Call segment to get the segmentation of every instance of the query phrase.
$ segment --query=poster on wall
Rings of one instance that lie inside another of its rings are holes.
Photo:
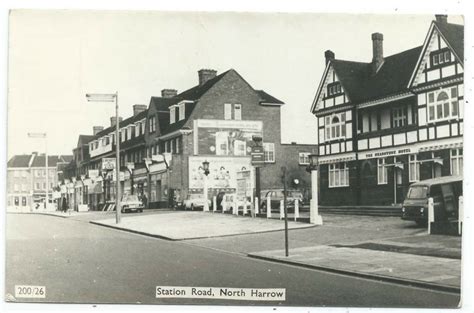
[[[197,137],[195,149],[195,154],[208,154],[220,156],[247,156],[251,154],[251,148],[253,145],[252,137],[257,136],[262,137],[262,121],[256,121],[222,120],[205,120],[201,119],[195,121],[195,133]]]
[[[233,189],[233,190],[237,189],[237,185],[238,173],[244,171],[248,172],[251,171],[250,157],[212,157],[190,156],[189,159],[189,189],[200,189],[204,188],[204,179],[205,177],[202,163],[207,160],[209,163],[208,188],[213,189],[222,189],[226,190]]]

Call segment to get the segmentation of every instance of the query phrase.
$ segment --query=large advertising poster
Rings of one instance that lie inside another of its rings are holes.
[[[257,136],[262,137],[262,121],[256,121],[222,120],[202,120],[195,120],[195,154],[208,154],[220,156],[247,156],[251,154],[252,140],[252,136]]]
[[[241,173],[244,172],[248,175],[252,175],[253,170],[251,166],[251,161],[250,157],[219,157],[189,156],[189,188],[192,190],[202,190],[204,187],[204,179],[205,177],[202,164],[205,160],[209,162],[209,172],[207,184],[208,188],[226,192],[235,192],[238,186],[238,178],[241,178]]]

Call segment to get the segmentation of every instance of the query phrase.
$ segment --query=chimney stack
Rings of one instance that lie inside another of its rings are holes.
[[[384,61],[383,56],[383,34],[379,33],[373,33],[372,35],[373,49],[372,70],[372,74],[376,74],[383,62]]]
[[[93,133],[94,137],[96,135],[104,129],[104,127],[102,126],[93,126]]]
[[[435,15],[436,21],[440,23],[446,24],[447,22],[448,15],[447,15],[437,14],[439,15]]]
[[[209,80],[215,77],[216,77],[217,71],[210,69],[202,69],[198,71],[199,83],[200,87],[201,86]]]
[[[147,106],[145,105],[144,105],[137,104],[133,105],[133,116],[135,116],[144,111],[147,110]]]
[[[330,50],[326,50],[324,54],[325,58],[325,63],[326,65],[331,61],[335,59],[335,53]]]
[[[161,96],[164,98],[171,98],[177,95],[177,90],[173,89],[165,89],[161,90]]]
[[[110,118],[111,126],[115,126],[116,124],[116,118],[117,117],[113,116]],[[119,117],[119,123],[122,122],[122,117]]]

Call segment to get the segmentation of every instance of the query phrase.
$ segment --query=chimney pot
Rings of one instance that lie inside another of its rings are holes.
[[[94,137],[96,135],[104,129],[104,127],[102,126],[93,126],[93,133]]]
[[[117,117],[113,116],[110,118],[111,124],[111,126],[115,126],[116,124],[116,118]],[[119,117],[119,123],[122,122],[122,117]]]
[[[209,80],[215,77],[216,77],[217,72],[216,70],[208,69],[202,69],[198,71],[199,85],[201,86]]]
[[[376,74],[376,73],[382,64],[384,60],[383,57],[383,34],[379,33],[373,33],[372,36],[373,49],[372,70],[372,74]]]
[[[335,59],[335,54],[334,52],[330,50],[326,50],[324,54],[325,58],[326,66],[330,61]]]
[[[177,95],[177,90],[173,89],[165,89],[161,90],[161,96],[164,98],[171,98]]]
[[[139,104],[135,104],[137,105],[133,105],[133,116],[135,116],[144,111],[147,110],[147,106],[145,105]]]
[[[447,22],[448,15],[438,14],[436,16],[435,14],[436,21],[440,23],[446,24]]]

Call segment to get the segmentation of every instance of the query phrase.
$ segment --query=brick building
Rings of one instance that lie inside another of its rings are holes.
[[[7,162],[7,170],[8,174],[7,178],[7,209],[12,210],[29,210],[34,207],[36,203],[44,203],[46,198],[46,190],[48,190],[50,201],[53,201],[52,193],[53,189],[58,185],[58,167],[68,163],[72,160],[72,156],[56,156],[54,155],[48,156],[48,174],[46,171],[46,163],[45,154],[34,153],[26,155],[15,155]],[[46,175],[49,175],[48,180],[49,188],[46,183]]]
[[[463,106],[464,98],[463,75],[463,50],[464,26],[448,23],[446,15],[437,15],[436,20],[432,22],[423,45],[389,56],[383,56],[383,35],[379,33],[372,34],[373,57],[370,63],[354,62],[335,58],[335,54],[329,50],[325,52],[326,67],[311,108],[312,113],[318,118],[319,159],[320,171],[320,204],[325,205],[388,205],[402,202],[410,183],[420,180],[447,175],[462,175],[463,161]]]
[[[209,196],[216,195],[221,192],[230,193],[237,193],[237,179],[246,179],[246,196],[251,197],[255,187],[254,168],[251,164],[250,150],[255,143],[252,139],[254,135],[262,138],[265,155],[265,165],[261,169],[261,189],[282,188],[281,177],[281,166],[287,166],[293,170],[293,175],[305,186],[309,186],[309,175],[305,172],[307,155],[311,153],[314,146],[296,145],[281,145],[281,107],[284,103],[262,90],[256,90],[233,69],[217,75],[216,71],[203,69],[198,72],[198,85],[180,93],[172,89],[164,89],[160,97],[152,97],[149,105],[145,138],[147,157],[158,161],[147,166],[148,186],[144,190],[148,193],[150,203],[160,206],[166,206],[170,198],[176,194],[182,198],[191,193],[203,193],[203,182],[202,163],[207,160],[210,164],[210,173],[208,177]],[[167,156],[167,162],[158,162],[163,154]],[[297,163],[301,154],[302,164]]]

